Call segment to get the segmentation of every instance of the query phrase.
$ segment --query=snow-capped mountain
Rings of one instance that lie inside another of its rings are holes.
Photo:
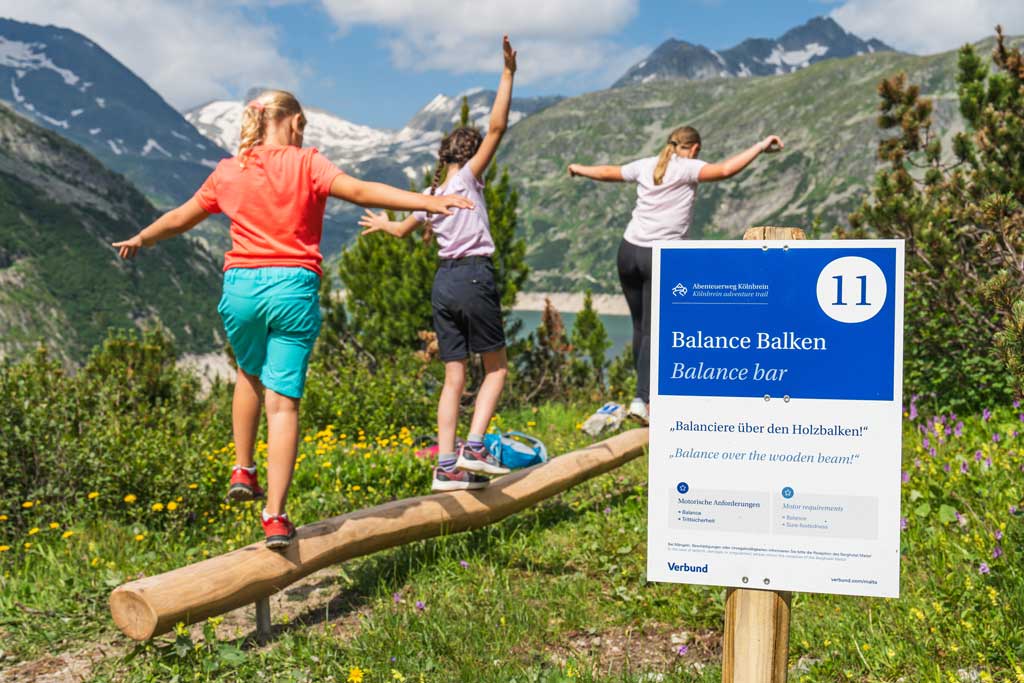
[[[328,158],[351,173],[370,179],[400,184],[421,179],[427,169],[432,168],[436,160],[437,146],[444,134],[459,122],[463,97],[468,103],[472,123],[482,129],[486,127],[495,94],[492,90],[474,89],[451,97],[439,94],[412,117],[406,126],[398,131],[379,129],[353,123],[320,109],[305,106],[307,121],[304,144],[316,147]],[[208,138],[232,154],[237,148],[244,103],[258,92],[259,88],[251,90],[244,100],[218,100],[197,107],[185,113],[185,118]],[[510,125],[559,101],[560,97],[537,97],[533,98],[513,98]]]
[[[754,38],[746,40],[732,48],[719,52],[703,46],[673,39],[664,42],[647,57],[629,69],[612,87],[665,79],[703,80],[712,78],[762,76],[792,72],[824,59],[842,58],[880,51],[893,51],[890,47],[875,39],[864,40],[846,31],[831,18],[817,17],[775,39]]]
[[[145,192],[161,203],[172,203],[190,195],[224,152],[205,138],[147,84],[98,45],[76,32],[61,28],[0,19],[0,97],[19,113],[85,147],[110,167],[127,175]]]

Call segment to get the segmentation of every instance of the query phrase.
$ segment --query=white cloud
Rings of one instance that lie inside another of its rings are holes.
[[[639,49],[622,47],[606,37],[623,28],[636,15],[638,0],[492,0],[486,3],[475,0],[322,0],[325,10],[342,31],[356,30],[359,25],[371,25],[385,30],[391,36],[386,43],[396,67],[417,70],[437,69],[458,73],[485,71],[498,72],[501,68],[500,37],[507,31],[520,54],[517,78],[525,84],[572,76],[590,80],[605,76],[610,64],[623,65],[623,54],[634,60]]]
[[[147,82],[174,106],[184,109],[210,99],[238,96],[253,84],[294,88],[300,80],[299,67],[283,56],[278,49],[279,40],[274,28],[254,21],[241,9],[244,4],[267,4],[249,2],[215,3],[202,0],[134,0],[128,3],[117,0],[4,0],[0,15],[23,21],[54,25],[75,30],[98,44]]]
[[[941,2],[934,0],[849,0],[831,12],[831,16],[846,29],[863,38],[875,37],[897,49],[915,53],[930,54],[954,49],[965,43],[974,42],[993,35],[995,26],[1000,23],[1008,35],[1024,33],[1024,2],[1001,0],[956,0]]]

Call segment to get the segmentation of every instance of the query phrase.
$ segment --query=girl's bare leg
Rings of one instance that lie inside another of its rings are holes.
[[[253,466],[254,462],[253,454],[261,415],[263,387],[258,377],[250,375],[239,369],[237,375],[233,398],[232,411],[233,433],[237,465],[248,468]]]
[[[266,408],[268,428],[268,486],[265,510],[268,515],[275,516],[284,512],[288,491],[296,462],[299,431],[299,413],[300,399],[284,396],[267,388],[266,395]]]
[[[445,379],[438,406],[438,440],[439,454],[451,454],[455,452],[455,437],[457,426],[460,400],[465,387],[466,369],[466,360],[445,361]]]
[[[507,375],[507,357],[506,348],[482,354],[485,373],[485,377],[478,393],[471,425],[470,433],[480,435],[485,434],[497,407]]]

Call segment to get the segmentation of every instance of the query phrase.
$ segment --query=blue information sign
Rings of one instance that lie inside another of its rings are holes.
[[[816,398],[889,401],[893,399],[896,248],[783,248],[779,246],[765,249],[661,248],[657,375],[659,395]]]

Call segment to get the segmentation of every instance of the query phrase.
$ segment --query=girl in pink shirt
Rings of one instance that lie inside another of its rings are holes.
[[[363,235],[380,231],[403,238],[421,225],[437,237],[440,261],[432,289],[433,322],[445,371],[445,380],[438,406],[438,434],[439,462],[434,471],[432,490],[441,491],[484,488],[490,481],[484,476],[509,473],[487,449],[483,438],[502,392],[507,372],[506,341],[491,257],[494,251],[481,179],[496,151],[507,127],[516,58],[507,36],[502,40],[505,66],[494,102],[487,135],[482,137],[474,127],[456,128],[441,143],[437,168],[429,194],[440,191],[472,200],[474,209],[443,217],[415,212],[401,222],[390,222],[386,214],[366,213],[360,223],[365,229]],[[460,399],[465,388],[466,364],[470,353],[481,353],[486,374],[479,391],[467,440],[456,449],[456,432]],[[445,169],[448,177],[439,191],[438,184]]]
[[[225,256],[224,293],[218,308],[239,365],[232,410],[236,462],[230,479],[229,498],[237,501],[263,498],[252,456],[264,402],[268,429],[268,487],[262,521],[268,548],[281,549],[289,546],[296,532],[284,509],[297,454],[299,411],[308,361],[321,324],[318,296],[322,257],[319,250],[326,199],[333,196],[362,206],[451,214],[451,208],[473,209],[473,203],[465,197],[422,195],[347,176],[312,148],[301,148],[306,119],[298,101],[289,92],[266,91],[244,108],[239,155],[221,162],[193,198],[169,212],[128,240],[113,243],[122,258],[133,258],[140,249],[188,231],[214,213],[224,212],[231,220],[232,249]]]

